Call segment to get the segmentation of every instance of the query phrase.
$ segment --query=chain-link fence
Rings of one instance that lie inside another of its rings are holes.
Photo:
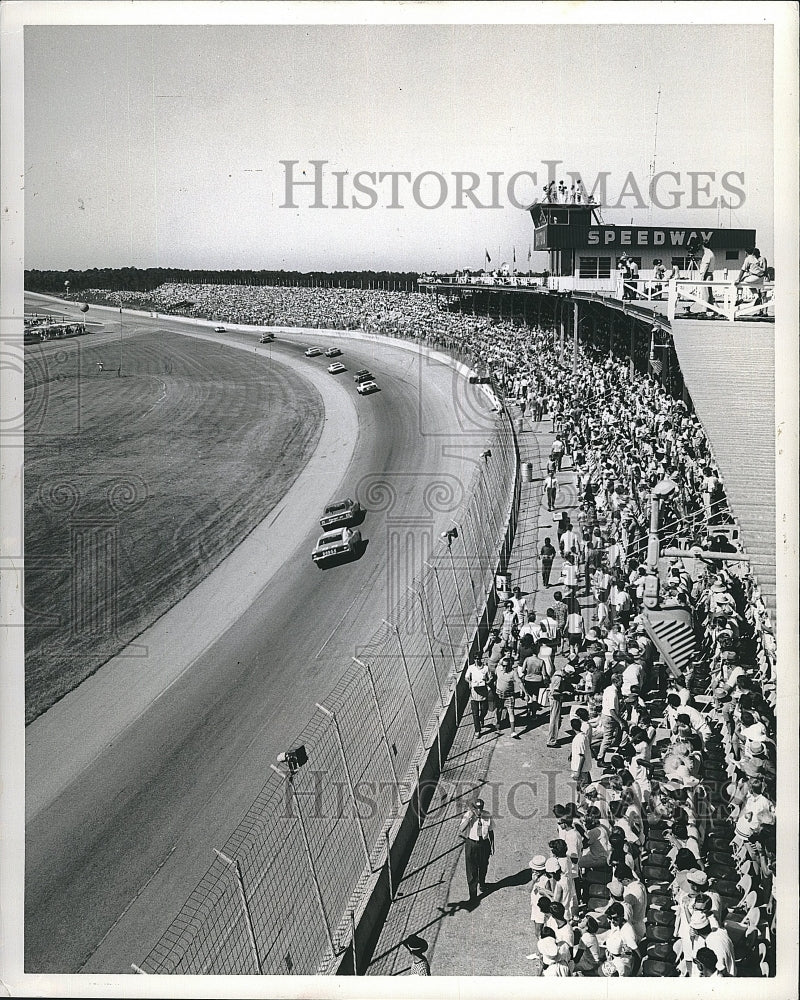
[[[487,597],[493,589],[495,572],[506,565],[519,504],[518,453],[510,418],[503,412],[454,521],[456,530],[440,545],[365,648],[360,649],[337,686],[292,746],[304,745],[309,762],[290,775],[274,772],[160,941],[141,964],[140,972],[175,974],[315,974],[326,970],[334,958],[351,945],[349,917],[369,879],[388,861],[388,830],[415,794],[420,760],[437,737],[440,716],[449,704],[475,636],[489,627]]]

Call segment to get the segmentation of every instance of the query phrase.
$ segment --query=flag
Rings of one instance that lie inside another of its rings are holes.
[[[515,246],[513,246],[512,249],[512,262],[516,264]]]
[[[663,369],[663,363],[661,359],[657,359],[655,355],[651,355],[650,360],[650,364],[651,368],[656,375],[661,376]]]
[[[491,263],[491,258],[489,254],[488,249],[485,250],[485,254],[486,264]]]

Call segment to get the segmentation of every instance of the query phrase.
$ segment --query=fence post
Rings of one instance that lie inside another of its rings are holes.
[[[446,631],[448,644],[450,647],[451,655],[453,659],[453,667],[454,673],[458,674],[458,662],[447,619],[447,614],[440,582],[438,576],[438,567],[433,566],[430,562],[426,561],[425,565],[429,567],[433,572],[436,583],[442,609],[442,617],[443,625]]]
[[[384,720],[382,714],[375,684],[371,669],[369,665],[353,656],[353,661],[358,665],[365,669],[368,675],[378,717],[380,724],[384,742],[389,760],[391,772],[392,772],[399,797],[402,798],[400,794],[399,783],[395,767],[395,762],[392,753]]]
[[[390,900],[394,901],[394,893],[393,876],[391,862],[391,856],[390,837],[389,830],[385,828],[384,832],[386,851],[388,880],[389,886],[389,892]]]
[[[494,532],[492,543],[492,569],[494,567],[502,541],[504,530],[501,513],[497,506],[502,496],[502,489],[498,489],[495,485],[495,494],[497,498],[497,503],[492,503],[490,500],[488,505],[492,513],[492,521]],[[498,463],[506,458],[504,452],[500,451],[493,463],[493,472]],[[487,475],[484,485],[488,496],[491,497],[493,487],[490,483]],[[502,435],[498,435],[498,441],[502,439]],[[497,443],[494,448],[498,448]]]
[[[451,518],[451,522],[456,526],[459,531],[464,551],[465,564],[470,583],[470,587],[473,599],[473,608],[477,625],[479,628],[480,618],[478,608],[478,603],[475,593],[474,582],[472,576],[472,569],[469,558],[465,533],[465,527],[463,523],[457,522]],[[452,556],[452,548],[451,550],[451,558]],[[478,563],[479,567],[480,570],[480,563]]]
[[[317,702],[315,707],[332,720],[336,734],[345,773],[351,795],[351,799],[365,854],[367,864],[372,872],[370,853],[360,814],[358,810],[353,780],[348,763],[340,728],[336,714]]]
[[[629,375],[632,379],[635,374],[635,321],[633,315],[629,319]]]
[[[250,943],[257,969],[259,975],[263,975],[263,969],[257,947],[254,926],[248,901],[246,896],[241,868],[238,859],[231,859],[222,852],[215,848],[214,850],[218,857],[225,863],[234,867],[237,882],[237,886],[245,915]]]
[[[469,518],[471,531],[479,570],[479,586],[482,591],[485,591],[485,580],[481,558],[480,548],[478,540],[478,533],[475,524],[476,519],[474,509],[475,499],[473,495],[473,500],[466,512],[466,517]],[[476,621],[478,629],[480,629],[483,615],[479,608],[478,599],[473,589],[473,594],[475,603]],[[485,592],[482,595],[485,603]]]
[[[435,681],[439,696],[440,702],[444,704],[443,694],[436,669],[434,649],[431,637],[428,629],[428,625],[425,613],[425,607],[421,589],[417,591],[407,587],[419,598],[421,609],[423,624],[429,648],[432,668]]]
[[[358,976],[358,964],[356,944],[356,929],[354,912],[351,908],[350,912],[351,934],[351,943],[352,951],[353,969],[354,975]]]
[[[466,650],[468,656],[470,644],[466,616],[464,609],[461,593],[458,581],[458,575],[456,570],[451,546],[448,546],[448,553],[450,557],[451,567],[457,593],[459,606],[461,612]]]
[[[415,765],[417,780],[416,789],[418,820],[418,829],[421,830],[423,825],[423,820],[421,796],[421,775],[419,761],[415,761]]]
[[[494,556],[488,543],[484,529],[483,511],[486,510],[487,520],[493,516],[493,504],[487,503],[485,493],[485,481],[483,473],[478,482],[477,494],[480,504],[480,509],[476,518],[481,541],[483,548],[487,578],[491,574],[494,567]]]
[[[413,708],[418,728],[421,745],[425,747],[424,735],[419,714],[414,696],[413,687],[401,639],[399,630],[396,626],[384,619],[383,621],[395,634],[397,638],[404,670],[406,677]]]
[[[272,763],[270,767],[285,780],[287,780],[291,789],[300,824],[301,833],[318,903],[323,920],[329,946],[332,954],[336,954],[331,929],[311,848],[306,829],[303,815],[300,805],[300,801],[295,789],[292,775],[288,776]]]

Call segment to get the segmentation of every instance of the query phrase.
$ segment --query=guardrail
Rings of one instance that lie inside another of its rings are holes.
[[[292,773],[272,773],[248,811],[158,943],[135,971],[156,974],[323,974],[339,967],[345,953],[357,954],[355,915],[379,872],[385,871],[390,885],[397,871],[390,834],[409,810],[422,810],[421,772],[435,742],[441,758],[443,717],[458,712],[457,690],[473,643],[481,640],[490,624],[496,571],[507,564],[516,526],[520,492],[518,448],[509,416],[503,409],[495,432],[476,471],[454,525],[459,530],[427,561],[425,571],[397,602],[390,616],[353,660],[339,683],[292,746],[304,745],[309,763]],[[378,495],[361,499],[367,505],[381,501]]]
[[[455,287],[466,287],[478,285],[488,287],[499,287],[504,288],[513,287],[545,287],[546,279],[540,275],[472,275],[468,276],[460,275],[431,275],[418,278],[418,285],[440,285],[444,288]]]

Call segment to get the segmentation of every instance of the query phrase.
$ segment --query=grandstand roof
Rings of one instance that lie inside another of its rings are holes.
[[[757,323],[678,320],[672,324],[673,341],[686,385],[710,443],[724,483],[731,510],[741,528],[741,539],[766,604],[775,621],[776,557],[775,443],[775,380],[774,323]]]

